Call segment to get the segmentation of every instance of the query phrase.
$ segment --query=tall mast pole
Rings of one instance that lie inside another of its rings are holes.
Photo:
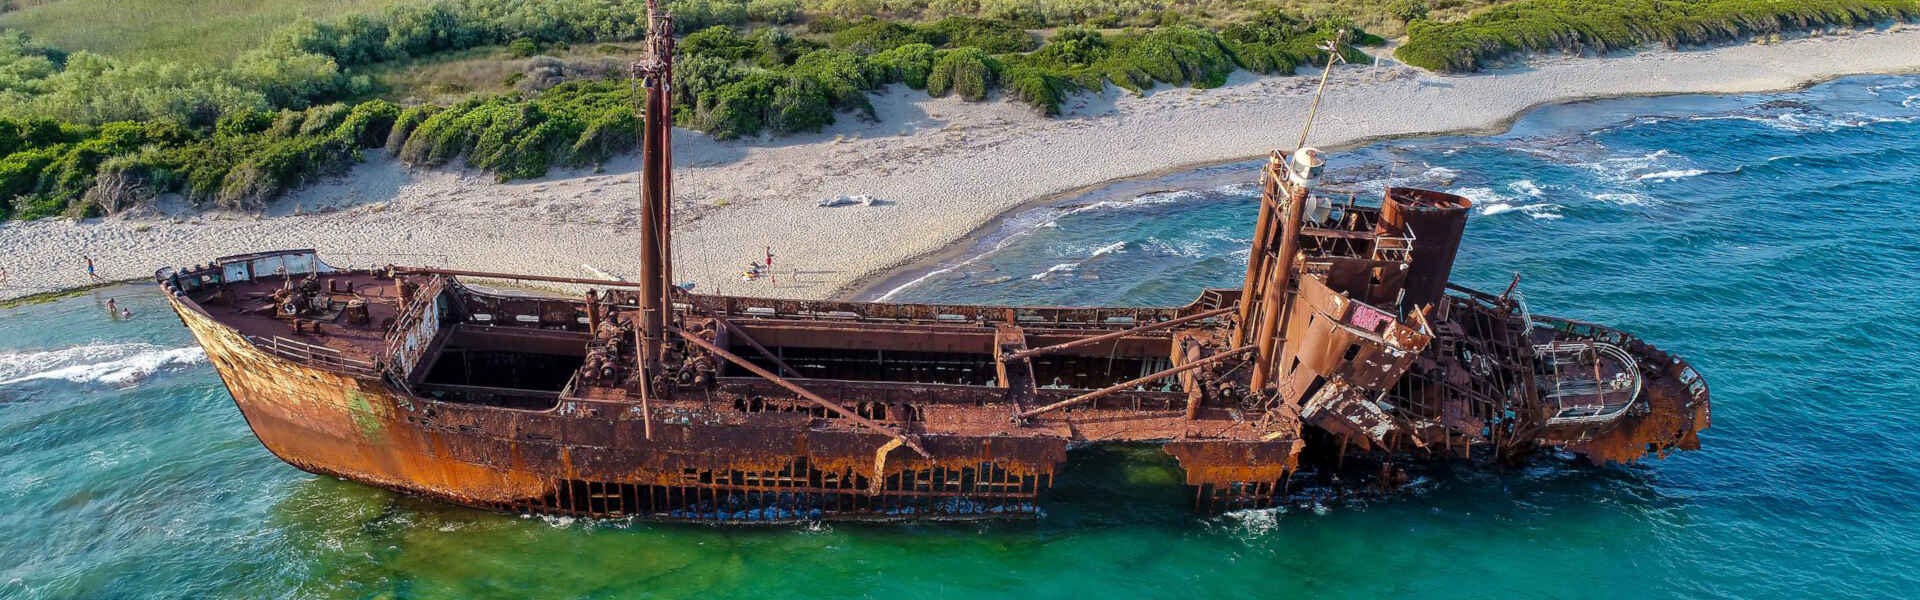
[[[640,189],[642,201],[641,295],[640,362],[643,373],[659,364],[662,357],[666,323],[672,310],[671,227],[671,89],[674,44],[672,18],[658,7],[658,0],[648,0],[647,56],[633,67],[633,76],[641,81],[646,93],[642,130],[642,162],[640,172]]]
[[[1260,214],[1242,293],[1238,325],[1231,335],[1235,347],[1250,343],[1257,347],[1250,386],[1258,394],[1278,375],[1275,367],[1279,362],[1280,342],[1286,331],[1286,312],[1293,285],[1295,255],[1299,252],[1299,238],[1306,201],[1311,192],[1310,185],[1319,168],[1319,152],[1306,146],[1335,62],[1345,62],[1341,52],[1346,34],[1341,32],[1322,46],[1328,57],[1296,147],[1286,155],[1274,154],[1263,176]],[[1282,193],[1286,204],[1276,206]]]

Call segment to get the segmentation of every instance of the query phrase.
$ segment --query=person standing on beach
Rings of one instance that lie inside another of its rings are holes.
[[[95,264],[93,259],[89,256],[83,254],[83,258],[85,261],[87,274],[92,281],[96,283],[105,283],[104,279],[97,275]]]

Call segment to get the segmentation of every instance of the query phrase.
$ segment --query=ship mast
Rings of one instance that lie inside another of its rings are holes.
[[[1231,336],[1231,346],[1238,348],[1250,343],[1257,346],[1250,387],[1259,394],[1276,374],[1280,339],[1286,335],[1285,307],[1290,297],[1304,209],[1314,179],[1324,164],[1321,152],[1306,145],[1335,61],[1345,62],[1340,51],[1346,37],[1343,33],[1322,46],[1328,58],[1296,148],[1289,154],[1273,153],[1263,173],[1261,205],[1240,302],[1237,326]]]
[[[632,66],[632,74],[646,92],[642,128],[642,159],[639,182],[642,202],[642,217],[640,303],[641,317],[639,358],[643,375],[658,365],[662,357],[666,326],[672,309],[671,209],[672,191],[672,148],[671,90],[674,43],[672,17],[658,8],[658,0],[648,0],[647,56]]]

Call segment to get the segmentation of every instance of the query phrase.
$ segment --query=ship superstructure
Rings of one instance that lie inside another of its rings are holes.
[[[820,519],[974,518],[1031,515],[1073,448],[1106,443],[1155,443],[1177,459],[1203,511],[1273,504],[1304,458],[1357,456],[1381,463],[1458,458],[1520,458],[1542,449],[1564,449],[1604,463],[1695,447],[1710,418],[1707,384],[1688,364],[1619,330],[1532,314],[1514,284],[1496,295],[1448,283],[1472,203],[1442,192],[1392,187],[1374,204],[1329,200],[1313,190],[1325,157],[1310,147],[1273,155],[1262,171],[1262,197],[1246,276],[1240,289],[1209,290],[1178,308],[1062,308],[776,300],[695,294],[671,284],[671,122],[672,39],[670,18],[654,14],[649,59],[635,67],[647,93],[643,137],[640,277],[634,283],[423,268],[335,269],[310,250],[230,257],[156,274],[265,447],[297,468],[472,506],[517,512],[680,520],[771,522]],[[534,282],[584,289],[579,295],[531,295],[487,286],[492,281]]]

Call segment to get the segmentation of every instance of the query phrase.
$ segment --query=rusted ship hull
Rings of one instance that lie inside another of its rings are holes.
[[[1376,206],[1336,203],[1312,189],[1325,161],[1312,147],[1274,155],[1262,172],[1262,197],[1245,279],[1239,290],[1209,290],[1189,306],[1173,308],[1071,308],[786,301],[697,295],[673,283],[671,122],[648,117],[642,131],[639,275],[634,283],[415,268],[336,270],[310,250],[265,252],[155,273],[175,309],[199,340],[264,446],[297,468],[473,506],[530,513],[732,522],[775,522],[822,519],[966,519],[1032,515],[1074,446],[1111,443],[1157,443],[1179,463],[1201,511],[1273,504],[1306,455],[1337,464],[1356,456],[1380,464],[1379,481],[1391,487],[1404,461],[1470,458],[1516,460],[1553,447],[1611,463],[1697,446],[1710,417],[1707,385],[1687,363],[1611,328],[1533,316],[1514,284],[1497,296],[1448,283],[1472,202],[1438,191],[1388,188]],[[673,25],[650,1],[649,58],[634,67],[646,90],[646,115],[671,115]],[[570,286],[577,296],[529,295],[477,287],[493,279]]]
[[[348,374],[321,362],[288,357],[301,351],[265,349],[176,298],[173,306],[209,356],[250,427],[268,450],[297,469],[489,510],[602,517],[646,516],[653,519],[771,522],[829,519],[969,518],[1021,516],[1035,512],[1035,495],[1048,487],[1067,450],[1064,440],[929,435],[921,440],[940,460],[928,460],[889,450],[890,437],[871,433],[811,430],[773,412],[760,425],[658,422],[650,436],[630,404],[570,401],[547,411],[526,411],[444,402],[411,394],[378,377]]]
[[[911,433],[929,455],[914,453],[885,432],[853,427],[760,379],[736,372],[706,384],[670,387],[646,405],[628,397],[588,398],[571,390],[549,392],[438,384],[429,377],[436,363],[450,361],[461,338],[484,336],[501,347],[550,348],[586,338],[575,330],[590,311],[586,303],[559,297],[494,296],[452,283],[442,295],[466,294],[446,327],[428,337],[412,376],[327,347],[352,342],[344,328],[302,334],[316,345],[257,329],[272,319],[242,320],[241,282],[208,282],[224,269],[210,267],[160,276],[175,309],[227,384],[236,404],[265,447],[295,468],[478,508],[525,513],[725,522],[777,522],[824,519],[960,519],[1029,516],[1062,467],[1069,447],[1107,442],[1156,442],[1180,463],[1202,511],[1273,504],[1297,466],[1308,441],[1284,429],[1259,430],[1268,419],[1236,406],[1202,406],[1192,415],[1188,392],[1133,389],[1020,423],[1009,415],[1083,395],[1087,389],[807,380],[808,389],[854,406],[859,413]],[[1547,427],[1529,434],[1457,412],[1377,439],[1333,429],[1321,440],[1339,439],[1332,452],[1366,456],[1385,462],[1458,458],[1556,445],[1606,461],[1633,460],[1646,452],[1696,448],[1707,419],[1704,388],[1689,388],[1690,368],[1623,334],[1588,324],[1540,319],[1535,335],[1607,340],[1669,367],[1648,378],[1641,407],[1611,427]],[[1164,322],[1231,309],[1235,293],[1220,290],[1180,309],[1037,309],[774,301],[690,296],[680,311],[741,321],[761,342],[783,350],[823,344],[885,346],[897,327],[964,332],[930,344],[987,346],[996,338],[984,321],[1010,316],[1032,328],[1034,345],[1077,338],[1068,331],[1099,331],[1100,323]],[[1168,355],[1181,334],[1142,335],[1091,351],[1095,355]],[[329,272],[364,297],[381,298],[396,280],[372,272]],[[1445,380],[1410,360],[1406,395],[1430,374],[1436,390]],[[1496,430],[1532,437],[1502,441]],[[271,289],[282,277],[255,282]]]

